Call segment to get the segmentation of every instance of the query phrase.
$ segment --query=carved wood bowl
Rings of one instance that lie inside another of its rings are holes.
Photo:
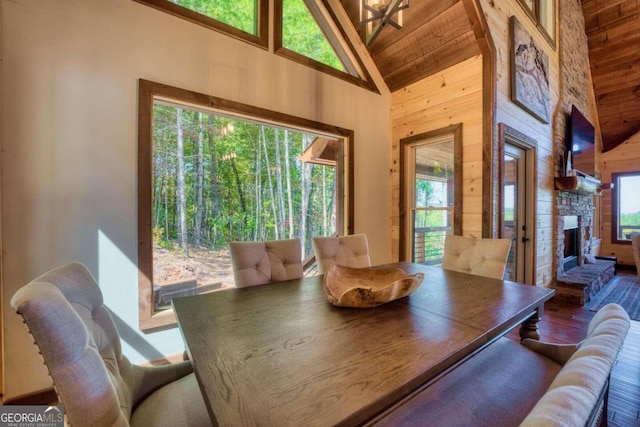
[[[422,273],[410,275],[400,269],[392,268],[381,269],[375,268],[353,268],[335,265],[324,274],[323,289],[332,305],[342,307],[368,308],[373,307],[407,296],[420,286],[424,277]]]

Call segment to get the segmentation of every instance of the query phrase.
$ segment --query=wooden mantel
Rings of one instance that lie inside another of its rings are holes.
[[[555,177],[555,186],[556,190],[572,192],[583,195],[593,195],[599,193],[600,180],[589,176],[579,175],[564,177]]]

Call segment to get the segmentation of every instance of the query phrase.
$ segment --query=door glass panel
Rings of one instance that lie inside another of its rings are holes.
[[[412,220],[412,261],[430,265],[437,265],[441,263],[444,247],[444,238],[446,234],[452,232],[454,200],[454,144],[452,139],[418,146],[414,150],[414,179],[415,185],[413,193]]]
[[[502,229],[502,237],[512,241],[510,252],[508,256],[507,264],[505,274],[505,279],[515,281],[517,277],[517,252],[518,248],[517,241],[517,231],[519,226],[518,219],[518,212],[516,208],[517,195],[517,177],[518,159],[509,154],[505,154],[504,161],[503,194]]]

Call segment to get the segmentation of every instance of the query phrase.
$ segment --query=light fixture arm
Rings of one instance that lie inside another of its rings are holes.
[[[361,21],[361,24],[366,24],[370,22],[378,21],[374,26],[372,31],[366,38],[366,44],[370,46],[384,27],[388,24],[397,29],[401,29],[401,25],[399,24],[393,19],[394,15],[400,11],[409,7],[409,0],[390,0],[388,4],[379,8],[376,8],[369,5],[366,0],[362,0],[362,8],[370,12],[371,16],[368,18]]]

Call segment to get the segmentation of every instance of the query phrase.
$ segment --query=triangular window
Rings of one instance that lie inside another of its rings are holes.
[[[346,72],[346,68],[325,36],[323,32],[305,4],[304,0],[283,0],[283,8],[282,45],[287,48],[297,53],[313,59],[324,64],[341,71]]]
[[[326,0],[275,0],[275,44],[274,49],[276,53],[316,69],[349,81],[374,91],[377,89],[366,69],[354,51],[353,47],[341,28],[336,25],[338,21],[330,7],[326,4]]]

